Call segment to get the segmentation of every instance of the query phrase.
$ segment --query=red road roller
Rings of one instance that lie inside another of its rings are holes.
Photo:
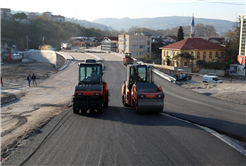
[[[127,68],[127,80],[123,82],[122,89],[122,102],[124,106],[130,106],[134,109],[137,114],[142,113],[159,113],[163,111],[164,105],[164,98],[165,96],[160,85],[159,88],[153,81],[152,65],[139,65],[135,64],[137,65],[128,65]]]
[[[109,102],[109,94],[108,85],[106,81],[103,81],[102,63],[100,62],[89,62],[91,61],[87,62],[79,63],[79,76],[78,85],[75,86],[75,91],[73,97],[73,113],[78,114],[80,110],[82,114],[87,112],[87,110],[90,110],[90,113],[96,112],[100,114],[102,113],[102,111],[103,107],[107,107]]]

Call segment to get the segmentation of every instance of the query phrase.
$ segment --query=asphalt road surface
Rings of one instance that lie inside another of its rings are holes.
[[[121,87],[123,82],[126,77],[126,68],[122,63],[122,58],[110,54],[102,53],[94,53],[104,59],[106,70],[104,78],[108,83],[110,94],[109,108],[103,109],[103,115],[93,114],[82,115],[74,114],[71,108],[59,114],[44,127],[41,133],[36,136],[25,145],[18,149],[17,152],[1,165],[135,165],[221,165],[246,165],[246,158],[241,154],[223,142],[219,140],[210,134],[191,124],[171,118],[161,114],[147,114],[139,115],[134,113],[131,108],[123,107],[121,100]],[[155,82],[162,87],[166,96],[164,112],[171,114],[184,114],[182,116],[200,121],[210,121],[212,125],[221,120],[225,126],[228,123],[245,126],[241,119],[237,119],[239,115],[243,114],[240,105],[212,99],[208,97],[177,86],[162,79],[156,75]],[[87,54],[81,53],[70,53],[77,59],[84,59]],[[67,73],[76,71],[77,65],[75,64],[62,71]],[[67,81],[76,73],[71,75],[67,74]],[[229,118],[223,114],[230,114]],[[215,116],[221,116],[220,120]]]

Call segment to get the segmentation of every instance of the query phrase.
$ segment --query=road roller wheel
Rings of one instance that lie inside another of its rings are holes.
[[[126,104],[124,96],[122,96],[122,103],[125,107],[126,105]]]
[[[88,110],[84,109],[81,109],[81,114],[86,114],[86,111]]]
[[[90,113],[93,114],[95,113],[95,109],[90,109]]]
[[[108,90],[105,96],[105,103],[103,103],[104,107],[108,107],[108,105],[109,99]]]
[[[132,98],[132,108],[135,112],[136,111],[135,102]]]
[[[73,112],[74,114],[78,114],[79,113],[79,109],[75,108],[73,108]]]
[[[98,114],[102,114],[102,109],[98,109],[97,112]]]

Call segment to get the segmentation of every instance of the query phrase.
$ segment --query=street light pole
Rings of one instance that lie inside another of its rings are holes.
[[[28,35],[26,35],[27,47],[27,51],[28,49],[28,42],[29,38],[28,40]]]

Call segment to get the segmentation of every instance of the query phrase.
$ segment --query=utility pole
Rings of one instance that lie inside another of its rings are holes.
[[[28,40],[28,35],[26,35],[27,48],[28,51],[28,44],[29,38]]]

